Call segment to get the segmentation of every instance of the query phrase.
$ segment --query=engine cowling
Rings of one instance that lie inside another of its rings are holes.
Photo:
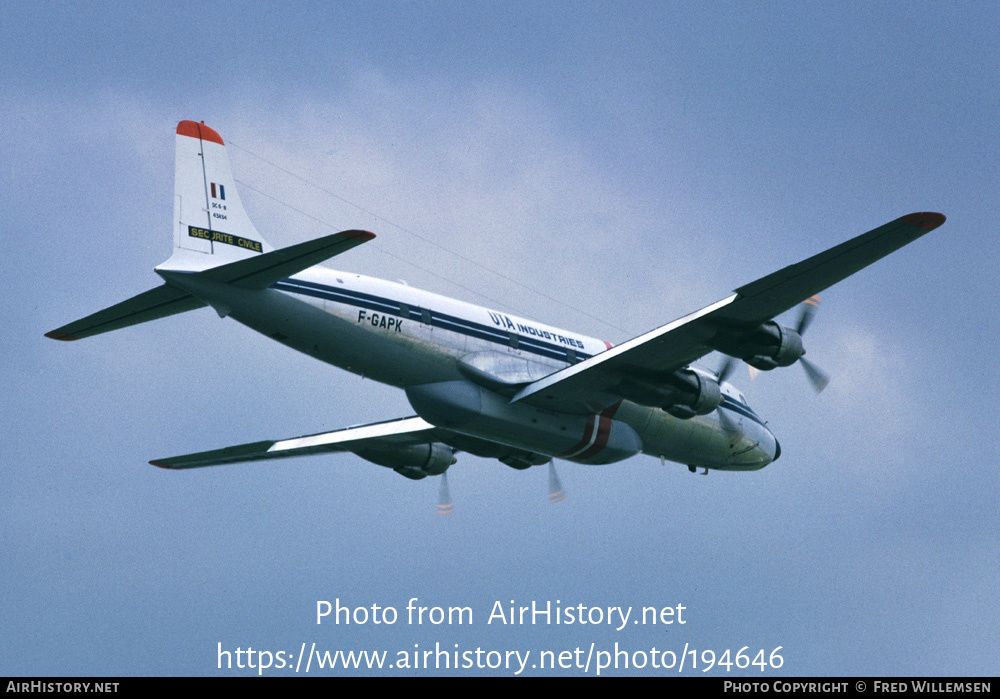
[[[499,458],[499,461],[512,468],[518,470],[525,470],[538,465],[542,465],[551,461],[551,457],[527,451],[518,451]]]
[[[792,365],[805,354],[802,338],[797,332],[773,321],[768,321],[760,326],[757,335],[767,339],[759,343],[767,348],[744,359],[748,364],[760,370],[769,370],[779,367],[786,367]]]
[[[682,394],[686,394],[687,401],[663,407],[667,412],[683,419],[688,419],[696,415],[705,415],[714,411],[719,405],[721,401],[721,389],[719,383],[715,380],[690,370],[683,370],[676,373],[679,383],[683,385]]]
[[[715,379],[690,369],[683,369],[675,372],[666,379],[656,383],[638,380],[630,377],[624,378],[618,388],[624,396],[638,404],[662,408],[673,416],[683,419],[689,419],[697,415],[706,415],[715,410],[721,402],[721,388]]]
[[[402,475],[413,480],[419,480],[429,475],[441,475],[456,461],[454,449],[442,443],[426,443],[394,447],[382,447],[359,450],[354,452],[360,457],[375,464],[391,468]]]

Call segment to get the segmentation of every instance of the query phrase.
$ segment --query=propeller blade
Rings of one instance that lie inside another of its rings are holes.
[[[448,484],[447,470],[441,476],[441,481],[439,495],[439,501],[436,512],[440,515],[449,515],[454,513],[453,505]]]
[[[748,365],[748,369],[751,380],[755,380],[760,372],[760,370],[755,367]]]
[[[718,383],[723,383],[732,372],[736,365],[736,362],[734,358],[730,356],[726,356],[719,368],[716,374]]]
[[[720,425],[725,433],[729,435],[729,443],[731,448],[743,438],[743,432],[740,425],[720,406],[716,409],[719,415]]]
[[[804,359],[804,357],[800,357],[799,361],[814,389],[817,394],[823,391],[829,382],[829,376],[810,361]]]
[[[555,468],[554,463],[549,461],[549,492],[548,496],[550,503],[555,503],[565,499],[566,493],[561,483]]]
[[[797,333],[802,336],[811,323],[819,306],[821,300],[818,295],[814,295],[805,301],[796,329]]]

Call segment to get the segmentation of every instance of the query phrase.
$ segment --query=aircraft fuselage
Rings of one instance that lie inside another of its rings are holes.
[[[522,402],[510,403],[511,389],[609,349],[610,343],[400,284],[315,266],[262,290],[248,290],[220,284],[216,290],[201,282],[196,293],[219,311],[273,339],[316,358],[369,379],[403,388],[417,413],[430,422],[456,432],[571,461],[596,464],[616,462],[640,452],[680,463],[727,470],[756,470],[775,460],[778,442],[736,389],[723,381],[720,410],[683,420],[662,410],[623,400],[609,406],[595,406],[587,414],[572,414]],[[173,281],[184,286],[187,280],[176,276]]]

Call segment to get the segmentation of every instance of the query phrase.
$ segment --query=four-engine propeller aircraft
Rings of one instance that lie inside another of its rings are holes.
[[[46,334],[57,340],[79,339],[206,306],[273,339],[327,363],[404,389],[416,416],[294,438],[262,441],[150,461],[153,465],[176,470],[347,450],[414,480],[447,472],[459,451],[495,459],[520,470],[559,458],[584,464],[608,464],[642,453],[688,465],[690,469],[757,470],[780,457],[779,442],[727,378],[737,358],[762,371],[800,363],[818,391],[827,378],[804,358],[802,335],[812,318],[816,294],[941,225],[946,218],[938,213],[912,213],[741,287],[722,300],[618,345],[395,283],[314,266],[375,237],[370,231],[350,230],[274,250],[255,229],[240,202],[222,137],[202,122],[183,121],[177,125],[173,256],[155,269],[165,284]],[[715,350],[731,358],[717,374],[695,367],[691,363]],[[780,325],[773,318],[805,301],[807,305],[794,329]],[[553,501],[562,497],[556,475],[554,483]]]

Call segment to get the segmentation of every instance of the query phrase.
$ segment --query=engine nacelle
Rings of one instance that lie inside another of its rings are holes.
[[[721,388],[714,378],[689,369],[684,369],[673,373],[670,377],[661,383],[655,384],[630,378],[625,378],[618,387],[623,396],[641,405],[659,407],[675,417],[689,419],[697,415],[706,415],[715,410],[721,402]]]
[[[470,381],[448,381],[406,387],[406,395],[419,416],[434,425],[478,439],[508,444],[517,449],[549,457],[556,457],[588,464],[608,464],[631,457],[642,450],[642,442],[635,430],[629,424],[613,418],[618,406],[608,407],[599,414],[565,414],[542,409],[529,404],[517,402]]]
[[[538,465],[542,465],[551,461],[551,457],[527,451],[521,451],[499,458],[499,460],[506,465],[517,470],[525,470]]]
[[[453,448],[441,443],[426,443],[394,447],[384,447],[364,449],[353,452],[362,458],[373,463],[390,468],[410,479],[419,480],[429,475],[441,475],[456,461]]]
[[[705,415],[714,411],[719,405],[721,401],[721,388],[719,384],[714,378],[710,378],[691,370],[683,370],[675,373],[679,382],[683,384],[689,394],[689,400],[684,403],[677,403],[664,408],[674,416],[691,418],[695,415]]]
[[[760,352],[744,359],[748,364],[758,369],[769,370],[779,367],[785,367],[793,364],[805,354],[802,338],[796,331],[769,320],[759,328],[758,334],[770,341],[760,343],[769,345],[764,352]]]

